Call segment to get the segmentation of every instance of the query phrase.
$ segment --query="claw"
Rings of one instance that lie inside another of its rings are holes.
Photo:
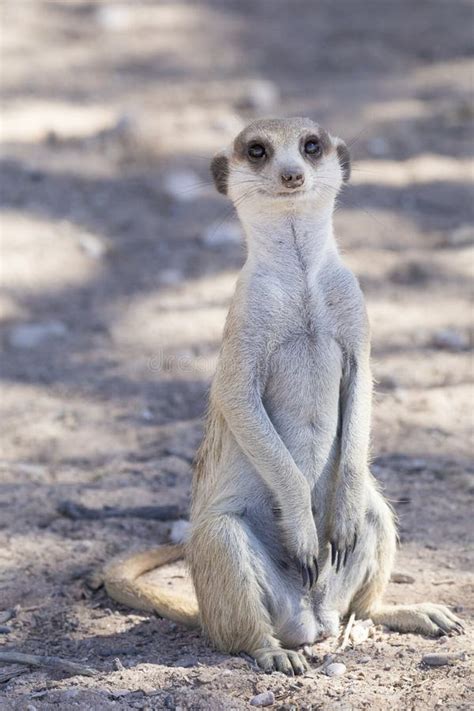
[[[308,566],[309,585],[310,590],[313,587],[314,583],[314,574],[312,566]]]
[[[342,553],[338,549],[337,556],[336,573],[339,573],[341,565],[342,559]]]
[[[357,543],[358,537],[356,532],[354,535],[354,537],[352,547],[352,552],[354,551]]]
[[[313,558],[314,574],[314,583],[315,585],[319,577],[319,567],[318,562],[316,557]]]
[[[342,565],[345,567],[347,562],[348,557],[350,550],[350,548],[346,548],[345,551]]]
[[[308,582],[308,572],[307,567],[303,564],[302,563],[301,568],[303,582],[303,586],[306,587]]]
[[[337,550],[334,542],[331,542],[331,565],[334,566],[336,560],[336,556]]]

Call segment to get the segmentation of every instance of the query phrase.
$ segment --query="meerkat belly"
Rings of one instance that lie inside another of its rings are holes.
[[[303,334],[290,339],[278,348],[271,358],[270,369],[264,396],[264,405],[276,429],[302,471],[312,478],[321,473],[333,451],[338,427],[339,396],[342,367],[342,352],[336,341],[329,334],[313,335]]]

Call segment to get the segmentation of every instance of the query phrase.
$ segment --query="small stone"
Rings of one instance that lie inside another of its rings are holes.
[[[177,202],[189,202],[195,200],[202,192],[201,184],[202,182],[198,174],[190,170],[177,170],[167,174],[164,181],[164,191],[169,197]]]
[[[371,662],[371,657],[369,656],[363,656],[358,660],[359,664],[367,664]]]
[[[189,533],[190,529],[190,525],[189,521],[182,519],[173,522],[171,527],[169,536],[170,540],[173,544],[178,544],[183,543],[187,540]]]
[[[412,576],[407,574],[394,572],[391,576],[390,581],[391,582],[398,584],[414,584],[415,580]]]
[[[197,657],[190,655],[177,660],[175,664],[176,664],[177,667],[189,668],[198,666],[198,661]]]
[[[466,246],[474,244],[474,225],[466,224],[462,225],[451,232],[446,236],[446,244],[453,246]]]
[[[128,696],[131,692],[127,689],[112,689],[114,690],[110,690],[109,694],[113,697],[116,698],[120,698],[126,696]]]
[[[148,422],[153,421],[154,417],[154,415],[152,411],[148,408],[144,408],[140,413],[140,419],[141,419]]]
[[[467,657],[466,652],[460,652],[458,653],[448,653],[444,654],[436,653],[430,653],[423,656],[421,662],[426,665],[433,667],[449,665],[455,664],[458,661],[465,661]]]
[[[245,93],[237,103],[238,107],[244,109],[258,111],[265,111],[270,110],[276,106],[280,100],[280,93],[276,84],[270,81],[264,80],[257,80],[250,83],[246,89]]]
[[[207,246],[212,247],[217,247],[228,244],[239,244],[242,240],[242,232],[239,224],[236,222],[227,221],[227,222],[214,223],[209,226],[202,238],[203,243]]]
[[[438,644],[443,645],[447,643],[448,641],[448,636],[446,635],[442,635],[438,640]]]
[[[104,6],[96,8],[95,16],[97,24],[104,30],[110,32],[117,32],[129,29],[133,16],[133,11],[124,4],[118,4],[114,5]]]
[[[40,345],[51,338],[63,338],[67,333],[67,327],[62,323],[58,321],[50,321],[39,323],[21,324],[12,328],[8,336],[8,342],[12,347],[20,349],[31,349]]]
[[[273,705],[275,701],[275,697],[272,691],[269,690],[258,694],[251,699],[250,702],[251,705],[261,707],[265,707]]]
[[[89,233],[82,233],[78,238],[78,244],[83,252],[93,259],[99,260],[107,253],[108,249],[107,245],[100,238],[93,234]]]
[[[336,677],[341,676],[345,673],[347,669],[345,664],[337,662],[335,662],[328,665],[324,670],[326,675],[330,677]]]
[[[126,669],[125,668],[121,661],[117,656],[115,659],[114,657],[113,663],[114,669],[117,671],[123,671]]]
[[[68,701],[73,699],[77,697],[80,693],[78,689],[70,689],[65,691],[63,695],[63,699],[68,700]]]
[[[104,580],[102,571],[98,570],[90,570],[85,576],[84,581],[86,586],[91,590],[95,591],[101,588],[104,584]]]
[[[355,622],[352,627],[349,636],[354,646],[362,643],[368,639],[370,632],[373,627],[373,623],[371,619],[361,620]]]
[[[435,333],[433,337],[433,346],[439,349],[454,351],[463,351],[468,350],[470,346],[469,339],[466,334],[460,332],[453,329],[443,329]]]

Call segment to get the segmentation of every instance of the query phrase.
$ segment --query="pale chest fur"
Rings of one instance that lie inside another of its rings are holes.
[[[340,385],[344,362],[344,353],[338,338],[339,328],[333,312],[326,302],[326,295],[321,285],[312,285],[301,279],[293,288],[291,298],[287,299],[275,287],[268,303],[273,313],[267,322],[268,333],[266,341],[265,364],[263,369],[262,396],[264,405],[276,429],[300,467],[310,476],[321,471],[330,456],[337,435]]]

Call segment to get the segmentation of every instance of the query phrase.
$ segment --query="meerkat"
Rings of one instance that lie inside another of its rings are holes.
[[[247,258],[239,276],[225,326],[217,370],[212,384],[205,436],[197,457],[193,483],[190,536],[185,546],[164,546],[110,565],[105,576],[107,590],[116,600],[158,613],[191,626],[200,625],[217,648],[230,652],[248,652],[265,671],[279,670],[289,674],[303,674],[307,664],[300,648],[338,632],[340,619],[351,612],[398,631],[433,635],[462,631],[462,623],[447,607],[437,604],[387,605],[381,601],[393,567],[396,544],[395,517],[368,468],[372,388],[369,325],[359,282],[342,261],[332,230],[336,196],[350,176],[350,155],[345,143],[307,118],[256,120],[240,133],[229,148],[212,159],[211,170],[217,190],[232,200],[246,235]],[[184,556],[190,568],[197,601],[179,599],[138,579],[142,572]]]

